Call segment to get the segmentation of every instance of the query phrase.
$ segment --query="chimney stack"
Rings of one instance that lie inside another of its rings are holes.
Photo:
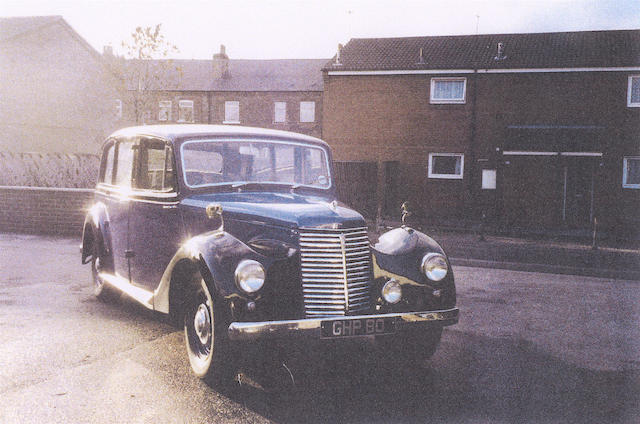
[[[113,47],[110,45],[106,45],[104,46],[103,47],[103,56],[108,57],[112,57],[114,56],[113,51]]]
[[[214,79],[218,79],[229,78],[229,72],[228,65],[229,59],[227,55],[225,46],[221,44],[219,53],[213,54],[213,75]]]
[[[342,65],[341,60],[341,51],[343,47],[343,45],[339,43],[334,64],[332,65],[336,66],[340,66]]]
[[[507,57],[504,53],[504,47],[505,49],[504,43],[500,42],[498,42],[497,45],[497,54],[494,58],[494,60],[498,61],[506,59]]]
[[[424,51],[422,47],[419,50],[419,58],[417,64],[423,65],[424,63],[425,65],[424,52]]]

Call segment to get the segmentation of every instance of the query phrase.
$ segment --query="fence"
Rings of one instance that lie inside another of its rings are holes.
[[[24,153],[0,152],[0,186],[23,187],[53,187],[76,188],[94,188],[99,168],[99,156],[90,154],[37,153]]]

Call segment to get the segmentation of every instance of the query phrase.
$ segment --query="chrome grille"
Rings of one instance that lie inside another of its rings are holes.
[[[350,314],[368,309],[370,304],[370,293],[371,273],[369,240],[366,227],[359,228],[331,230],[313,229],[300,229],[301,273],[306,316],[312,316],[331,315],[338,316]]]

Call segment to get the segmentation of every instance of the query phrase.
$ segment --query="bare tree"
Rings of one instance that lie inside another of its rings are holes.
[[[122,63],[123,69],[123,79],[124,87],[131,99],[131,103],[135,118],[136,124],[145,124],[149,119],[156,97],[156,93],[167,89],[179,79],[182,71],[167,57],[179,51],[177,47],[166,40],[161,30],[161,23],[153,27],[137,27],[131,35],[130,39],[122,42],[125,59]]]

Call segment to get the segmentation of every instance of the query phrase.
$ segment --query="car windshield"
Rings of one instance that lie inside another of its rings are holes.
[[[234,140],[193,140],[183,143],[181,149],[182,165],[185,183],[192,188],[225,184],[240,185],[248,183],[285,184],[293,186],[307,186],[326,189],[330,187],[330,179],[327,155],[323,147],[287,142]]]

